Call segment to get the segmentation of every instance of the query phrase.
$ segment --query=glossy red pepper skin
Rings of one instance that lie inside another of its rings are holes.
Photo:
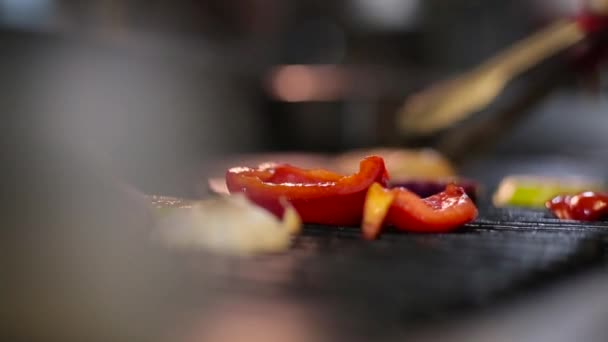
[[[478,216],[478,211],[475,205],[462,188],[449,183],[444,191],[432,196],[422,199],[415,194],[405,189],[396,189],[397,193],[394,201],[388,214],[387,222],[399,229],[411,232],[433,233],[448,232],[459,228],[466,223],[473,221]]]
[[[561,196],[557,196],[546,203],[546,207],[552,211],[557,218],[564,219],[568,219],[584,221],[593,221],[598,220],[608,214],[608,194],[597,193],[588,191],[573,196],[567,195]]]
[[[437,233],[450,232],[475,219],[479,213],[472,200],[468,197],[463,188],[449,184],[444,191],[432,196],[423,199],[414,193],[404,188],[384,189],[378,185],[372,185],[369,190],[365,205],[365,212],[362,229],[365,238],[374,240],[379,234],[383,225],[391,225],[402,231],[422,233]]]
[[[383,159],[376,156],[372,156],[361,160],[359,172],[353,175],[345,176],[321,169],[311,170],[300,169],[290,165],[271,165],[261,166],[257,169],[243,168],[232,168],[226,172],[226,182],[230,193],[243,192],[249,199],[280,217],[283,212],[283,206],[278,202],[282,198],[288,200],[300,215],[304,223],[311,223],[333,225],[359,225],[363,215],[363,208],[367,190],[375,181],[386,187],[388,176]]]

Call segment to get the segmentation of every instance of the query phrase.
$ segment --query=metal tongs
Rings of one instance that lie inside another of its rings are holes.
[[[541,31],[515,44],[467,73],[439,83],[421,92],[410,97],[398,112],[397,118],[399,130],[405,134],[417,136],[428,135],[435,133],[467,118],[488,106],[502,91],[507,84],[516,77],[548,58],[581,42],[591,33],[599,29],[601,25],[597,25],[593,20],[594,16],[608,15],[608,0],[596,0],[588,2],[589,15],[569,20],[559,20]]]

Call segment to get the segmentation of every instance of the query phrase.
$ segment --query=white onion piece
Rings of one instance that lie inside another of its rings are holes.
[[[212,252],[224,254],[248,255],[260,253],[271,253],[283,251],[289,248],[292,236],[301,230],[301,220],[295,209],[286,202],[284,204],[286,209],[282,221],[278,220],[274,215],[250,202],[244,195],[239,195],[222,196],[208,200],[185,202],[177,199],[173,202],[164,198],[170,207],[159,205],[157,201],[153,204],[158,208],[162,207],[164,213],[160,218],[160,226],[159,235],[162,241],[171,247],[194,249],[204,249]],[[171,207],[170,203],[181,203]]]

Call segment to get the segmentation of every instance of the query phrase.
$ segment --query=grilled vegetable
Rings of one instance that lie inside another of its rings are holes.
[[[555,196],[562,194],[574,194],[589,190],[597,191],[603,189],[603,183],[587,179],[575,178],[557,178],[534,176],[510,176],[503,179],[493,197],[493,202],[496,207],[509,206],[517,206],[537,208],[544,208],[545,202]]]
[[[195,249],[202,249],[221,254],[246,255],[258,253],[267,253],[283,251],[289,247],[292,235],[296,234],[301,229],[301,221],[296,211],[287,202],[281,202],[285,207],[282,221],[263,209],[250,202],[242,194],[233,196],[223,196],[201,201],[192,201],[174,198],[156,196],[152,198],[153,204],[160,214],[160,227],[158,236],[163,242],[172,247]]]
[[[423,198],[428,197],[443,191],[448,184],[454,184],[464,189],[465,193],[475,202],[478,196],[479,188],[478,184],[470,180],[462,179],[453,179],[443,180],[439,179],[435,180],[413,180],[409,179],[401,180],[397,180],[391,179],[389,186],[391,188],[401,187],[410,191]]]
[[[455,172],[454,168],[448,160],[439,153],[431,149],[419,149],[375,148],[377,149],[357,150],[345,153],[335,159],[334,168],[339,171],[347,173],[356,171],[359,161],[364,157],[370,155],[378,155],[383,157],[385,161],[387,169],[393,178],[410,180],[417,179],[432,180],[455,176]]]
[[[365,204],[363,224],[362,226],[364,237],[368,239],[374,239],[380,232],[383,224],[395,226],[399,230],[422,233],[436,233],[452,231],[475,219],[477,215],[477,208],[467,195],[463,189],[452,184],[448,185],[443,192],[434,195],[423,199],[405,188],[384,189],[380,184],[374,184],[369,189]]]
[[[226,174],[226,182],[230,193],[243,193],[251,200],[279,217],[285,210],[278,200],[283,198],[289,201],[300,215],[304,223],[311,223],[335,225],[358,225],[361,221],[364,202],[368,188],[375,182],[386,185],[388,180],[388,176],[382,157],[371,156],[364,159],[360,162],[359,172],[349,176],[345,176],[321,169],[306,170],[289,165],[266,164],[254,169],[239,167],[228,170]]]
[[[593,221],[598,220],[608,214],[608,194],[588,191],[573,196],[567,195],[563,195],[557,196],[551,200],[546,202],[546,207],[552,211],[555,215],[557,217],[561,219],[569,219],[585,221]]]

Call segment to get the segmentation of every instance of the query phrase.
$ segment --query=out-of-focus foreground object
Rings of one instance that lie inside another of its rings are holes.
[[[180,199],[155,196],[151,198],[153,204],[160,214],[160,229],[157,234],[162,243],[174,248],[195,250],[200,249],[220,254],[237,255],[250,255],[258,253],[264,253],[283,252],[289,248],[292,236],[299,232],[301,228],[301,220],[297,212],[285,201],[285,210],[282,221],[278,220],[275,216],[251,202],[242,194],[228,196],[221,196],[201,201],[185,201]]]
[[[3,197],[1,204],[3,228],[0,232],[0,248],[4,265],[0,293],[2,299],[0,340],[7,341],[148,341],[160,340],[170,324],[173,310],[181,300],[174,286],[179,266],[170,264],[166,253],[150,244],[149,236],[152,226],[151,214],[141,196],[127,186],[119,182],[98,165],[85,161],[64,146],[58,146],[38,136],[36,144],[20,130],[19,147],[3,144],[2,157],[9,156],[11,162],[2,164],[2,193],[12,195]],[[19,154],[11,153],[9,149],[18,150]]]

